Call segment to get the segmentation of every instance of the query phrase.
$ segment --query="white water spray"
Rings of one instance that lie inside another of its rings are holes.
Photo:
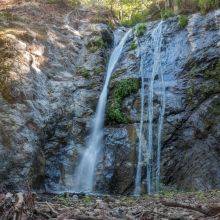
[[[104,86],[99,99],[96,113],[93,126],[92,133],[89,140],[89,144],[75,172],[75,184],[74,191],[79,192],[84,192],[91,193],[93,190],[95,175],[96,166],[99,153],[101,149],[103,133],[103,129],[105,113],[106,105],[107,101],[108,89],[109,82],[113,71],[119,59],[123,49],[124,45],[132,30],[129,30],[124,36],[118,45],[116,46],[111,55],[109,62]]]

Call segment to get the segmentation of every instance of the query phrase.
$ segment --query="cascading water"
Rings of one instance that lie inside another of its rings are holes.
[[[154,52],[153,59],[154,61],[151,75],[149,85],[148,109],[148,137],[147,150],[146,148],[147,154],[147,189],[149,195],[153,192],[153,121],[154,113],[153,108],[154,88],[154,81],[156,74],[160,75],[161,63],[161,53],[162,35],[162,31],[163,21],[161,21],[157,26],[152,33]]]
[[[74,183],[75,181],[74,191],[79,192],[85,192],[89,193],[93,191],[95,172],[96,165],[99,153],[101,149],[103,133],[103,129],[105,113],[106,105],[107,101],[108,89],[109,82],[113,71],[119,59],[123,49],[124,45],[132,30],[129,30],[124,36],[121,40],[119,44],[115,48],[112,53],[109,62],[106,77],[103,89],[100,96],[98,103],[92,131],[92,133],[89,139],[88,146],[75,172],[75,178]]]
[[[142,161],[142,153],[143,137],[143,133],[144,115],[144,109],[145,93],[144,76],[144,56],[141,56],[140,72],[141,78],[141,116],[140,121],[139,136],[138,153],[138,161],[136,175],[135,180],[135,184],[134,195],[140,195],[141,189],[141,179]]]
[[[159,192],[160,188],[160,172],[161,154],[161,141],[162,137],[163,125],[165,110],[166,101],[165,90],[165,86],[164,77],[162,72],[160,69],[159,74],[160,83],[161,97],[161,104],[159,120],[158,125],[158,133],[157,138],[158,136],[157,145],[157,153],[156,170],[156,192]],[[161,37],[161,42],[162,40],[162,35]],[[162,27],[162,24],[161,25]]]
[[[153,61],[154,61],[151,74],[149,79],[148,92],[146,99],[148,97],[147,117],[147,139],[146,150],[147,184],[147,190],[148,194],[153,194],[154,190],[159,191],[160,179],[160,171],[161,149],[161,141],[163,126],[163,122],[165,110],[165,86],[162,72],[161,71],[161,55],[162,35],[163,21],[160,21],[152,33],[153,47],[154,51],[153,56]],[[141,191],[141,177],[143,150],[143,144],[144,146],[143,139],[144,114],[145,102],[145,79],[147,76],[144,70],[144,66],[145,56],[141,54],[141,59],[140,72],[142,80],[141,97],[141,115],[139,133],[138,158],[138,162],[135,181],[135,186],[134,195],[140,195]],[[154,81],[157,74],[160,80],[161,105],[159,120],[158,124],[157,143],[156,160],[156,164],[155,187],[154,184],[154,180],[153,167],[154,163],[153,136],[153,123],[154,113],[153,109],[154,89]]]

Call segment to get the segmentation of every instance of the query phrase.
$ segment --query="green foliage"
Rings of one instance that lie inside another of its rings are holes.
[[[219,1],[217,0],[195,0],[199,7],[201,12],[204,14],[213,9],[219,6]]]
[[[130,50],[135,50],[137,47],[137,43],[134,41],[132,41],[130,48]]]
[[[82,76],[87,79],[91,78],[90,77],[89,70],[84,67],[78,67],[77,70],[77,74]]]
[[[187,102],[191,104],[193,103],[193,99],[196,92],[196,89],[194,84],[192,82],[191,85],[187,88],[186,92],[187,98]]]
[[[139,37],[143,36],[146,30],[146,25],[147,24],[142,23],[138,24],[135,28],[135,33],[137,37]]]
[[[215,63],[206,70],[201,72],[201,70],[197,67],[196,66],[192,67],[192,69],[188,74],[190,81],[188,89],[186,91],[187,98],[187,102],[191,105],[196,103],[200,99],[205,99],[211,95],[220,92],[220,73],[219,75],[220,69],[220,62],[218,59]],[[201,73],[204,79],[199,85],[195,85],[194,81],[196,77],[202,76],[201,75]]]
[[[4,34],[0,35],[0,93],[2,94],[3,98],[9,102],[13,102],[13,98],[11,94],[11,88],[12,82],[10,78],[10,71],[12,67],[12,65],[14,61],[13,59],[15,58],[17,54],[15,50],[14,50],[10,41],[10,40],[5,37]]]
[[[90,196],[85,196],[82,200],[84,204],[87,204],[88,205],[92,203],[93,201],[92,197]]]
[[[104,73],[105,69],[103,66],[100,66],[94,69],[94,73],[95,75],[99,75],[103,73]]]
[[[175,15],[171,9],[165,9],[161,11],[161,18],[164,19],[168,19],[169,17],[173,17]]]
[[[182,27],[182,29],[186,27],[188,24],[188,20],[187,16],[183,15],[179,15],[178,18],[178,22],[181,29]]]
[[[216,83],[217,81],[220,85],[220,59],[216,64],[216,66],[215,64],[211,70],[207,70],[204,72],[204,76],[206,80],[211,79],[215,80]]]
[[[80,6],[81,2],[80,0],[67,0],[67,5],[71,7],[76,7]]]
[[[113,89],[113,93],[110,104],[108,107],[107,114],[107,118],[108,122],[115,123],[129,123],[129,119],[122,111],[122,103],[124,98],[138,91],[140,87],[140,83],[139,79],[129,78],[131,79],[125,79],[117,82],[114,87]]]
[[[148,11],[144,10],[146,11],[137,12],[131,15],[129,18],[125,18],[121,21],[121,25],[128,27],[130,27],[136,25],[136,24],[146,22],[147,20]]]
[[[58,0],[47,0],[47,3],[50,4],[56,4],[60,1]]]
[[[71,197],[69,197],[64,194],[60,195],[58,195],[54,197],[55,200],[62,204],[66,206],[70,206],[72,202],[70,198]]]
[[[105,43],[101,37],[94,37],[96,38],[91,39],[87,45],[86,46],[89,51],[93,53],[94,53],[100,49],[106,48],[107,46],[106,41]]]
[[[0,21],[5,21],[5,20],[9,21],[13,21],[13,20],[17,19],[17,16],[16,16],[9,12],[0,12]]]

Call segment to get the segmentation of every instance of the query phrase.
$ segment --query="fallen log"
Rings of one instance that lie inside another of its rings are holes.
[[[188,209],[202,213],[203,215],[211,217],[216,215],[220,214],[220,203],[217,203],[211,204],[208,206],[196,205],[194,206],[181,203],[166,201],[162,201],[161,203],[165,206],[172,207],[176,207],[181,208]]]

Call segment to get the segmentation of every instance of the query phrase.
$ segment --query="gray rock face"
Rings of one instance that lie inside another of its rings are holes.
[[[16,55],[8,72],[9,89],[10,101],[1,90],[0,101],[0,157],[0,183],[9,188],[24,188],[29,181],[35,189],[51,191],[60,191],[71,190],[74,171],[84,151],[95,112],[97,101],[102,88],[106,63],[112,44],[113,33],[105,24],[94,24],[89,21],[90,12],[84,10],[81,17],[76,21],[74,13],[65,13],[56,15],[54,20],[39,26],[34,22],[26,28],[25,21],[12,21],[0,24],[3,28],[3,37],[10,39],[11,50],[16,51]],[[182,189],[205,189],[220,188],[220,140],[219,107],[220,103],[219,68],[219,21],[220,11],[216,11],[204,16],[197,14],[190,16],[189,23],[185,29],[179,29],[177,17],[171,18],[164,22],[162,48],[162,70],[164,74],[166,89],[166,108],[163,137],[162,164],[162,178],[165,185],[175,186]],[[104,146],[97,168],[97,179],[96,186],[97,190],[112,193],[130,193],[133,188],[137,159],[138,133],[140,117],[140,96],[138,91],[126,97],[121,104],[121,110],[129,119],[128,123],[114,123],[106,120]],[[121,58],[113,75],[110,87],[110,97],[117,82],[130,78],[140,78],[139,72],[140,60],[138,49],[131,50],[131,43],[136,40],[147,55],[146,75],[152,72],[153,52],[151,34],[157,23],[153,22],[148,25],[145,35],[138,39],[133,35],[128,40]],[[155,114],[154,127],[156,132],[159,109],[159,81],[156,77],[155,83],[154,110]],[[17,9],[15,13],[34,13],[40,5],[24,12],[22,7]],[[0,42],[0,50],[4,50],[5,45]],[[145,183],[145,174],[143,170],[143,186]],[[9,32],[11,25],[15,28]]]
[[[166,92],[166,105],[163,135],[162,164],[162,182],[166,185],[174,186],[180,189],[194,190],[219,188],[220,161],[219,154],[220,145],[219,128],[219,103],[220,99],[219,62],[220,53],[219,48],[220,37],[219,32],[219,21],[220,11],[216,11],[204,16],[195,14],[190,17],[188,26],[184,29],[179,28],[177,18],[170,18],[163,23],[163,35],[161,53],[161,66],[164,77]],[[158,22],[153,22],[148,25],[146,33],[138,41],[140,47],[139,52],[146,55],[145,62],[145,68],[146,78],[150,78],[152,70],[154,48],[153,47],[151,34]],[[129,52],[130,43],[128,42],[127,49],[122,60],[118,66],[125,72],[112,81],[122,80],[127,77],[138,77],[138,68],[141,60],[137,57],[138,51]],[[140,103],[139,98],[136,94],[124,100],[124,110],[130,117],[132,121],[130,125],[134,128],[139,128],[140,112]],[[124,171],[118,174],[120,169],[116,169],[112,176],[117,175],[130,180],[130,186],[124,182],[122,191],[120,182],[113,179],[114,184],[118,186],[116,192],[120,193],[129,191],[134,183],[134,170],[136,166],[137,159],[135,155],[130,165],[134,167],[127,176]],[[154,147],[156,150],[157,131],[160,103],[160,82],[158,76],[155,77],[154,94]],[[120,148],[130,146],[125,142]],[[143,188],[146,176],[143,172]],[[128,164],[131,157],[127,157]],[[123,139],[129,138],[131,144],[131,138],[127,137]],[[129,175],[133,176],[131,179]]]

